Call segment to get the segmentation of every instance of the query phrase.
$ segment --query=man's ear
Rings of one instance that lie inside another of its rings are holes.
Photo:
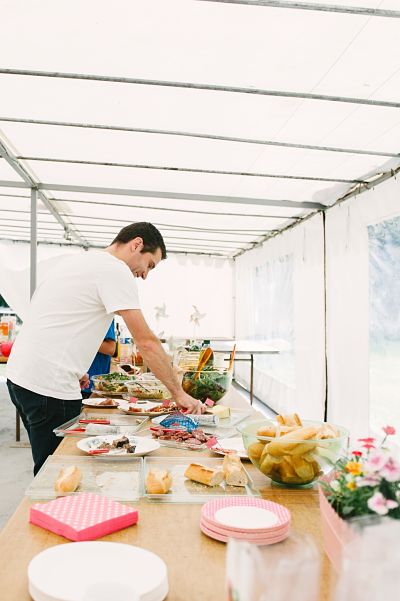
[[[141,237],[135,237],[131,242],[131,248],[132,252],[139,250],[139,252],[142,250],[144,245],[143,240]]]

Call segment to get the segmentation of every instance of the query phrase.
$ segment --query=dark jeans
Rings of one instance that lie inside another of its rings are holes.
[[[34,474],[35,476],[49,455],[53,453],[61,441],[61,438],[55,436],[52,430],[65,422],[79,415],[81,408],[81,400],[62,400],[37,394],[7,380],[7,384],[11,400],[20,414],[24,425],[28,433],[31,446],[34,463]]]

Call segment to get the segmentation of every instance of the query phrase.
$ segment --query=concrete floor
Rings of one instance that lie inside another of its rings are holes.
[[[30,447],[18,447],[12,446],[15,442],[15,409],[10,400],[6,384],[5,372],[6,366],[2,364],[0,366],[0,451],[1,455],[0,470],[0,530],[14,511],[22,498],[26,489],[33,478],[33,465]],[[27,444],[28,440],[27,433],[21,424],[21,441]]]
[[[0,363],[0,450],[2,460],[0,464],[0,530],[11,516],[24,495],[25,491],[33,478],[33,465],[30,446],[16,446],[15,439],[15,409],[9,398],[5,376],[6,366]],[[273,413],[255,398],[253,407],[267,416],[272,417]],[[21,422],[21,443],[29,444],[26,432]],[[248,397],[247,393],[240,387],[239,390]]]

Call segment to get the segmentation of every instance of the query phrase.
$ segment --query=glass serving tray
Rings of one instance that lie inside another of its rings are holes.
[[[250,411],[230,408],[231,415],[227,418],[223,418],[219,420],[218,428],[235,428],[236,425],[247,418],[250,417],[251,413]],[[223,435],[226,436],[226,433]],[[207,424],[207,428],[209,427]]]
[[[117,435],[128,434],[130,435],[136,433],[150,419],[147,417],[123,414],[93,412],[87,411],[57,427],[53,431],[57,437],[76,437],[95,436],[113,434]],[[110,424],[94,424],[86,433],[86,429],[89,424],[85,423],[79,423],[82,420],[94,420],[98,421],[105,420]]]
[[[219,497],[244,496],[260,496],[259,491],[254,487],[253,482],[248,473],[249,479],[249,484],[245,487],[230,486],[223,482],[220,485],[211,487],[187,479],[183,474],[190,463],[199,463],[206,466],[214,468],[221,468],[223,459],[221,458],[210,458],[202,456],[197,459],[192,460],[188,457],[146,457],[144,460],[143,476],[144,490],[144,496],[151,501],[178,503],[202,503]],[[145,482],[148,471],[153,469],[158,470],[167,470],[171,473],[172,479],[172,486],[169,492],[165,494],[147,494],[145,487]]]
[[[103,461],[99,458],[95,461],[90,457],[50,455],[27,489],[25,494],[31,499],[44,500],[54,499],[59,496],[89,492],[104,495],[119,501],[137,501],[143,494],[143,459],[140,457],[132,459],[128,462],[113,461],[109,460]],[[82,474],[82,479],[77,491],[70,493],[63,493],[55,492],[54,485],[62,469],[70,466],[75,466],[79,468]]]

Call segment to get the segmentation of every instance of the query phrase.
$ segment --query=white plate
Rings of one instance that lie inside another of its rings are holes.
[[[53,546],[35,556],[31,561],[28,568],[29,592],[35,601],[55,601],[56,599],[66,601],[88,601],[94,599],[101,601],[105,599],[128,599],[144,601],[160,601],[165,598],[168,592],[167,568],[163,560],[153,553],[144,549],[126,544],[97,541],[95,542],[76,542]]]
[[[248,459],[248,455],[243,443],[243,439],[241,437],[231,438],[219,439],[216,447],[212,447],[211,450],[218,454],[223,455],[226,453],[223,451],[236,451],[239,457],[244,459]]]
[[[104,401],[104,398],[98,398],[93,397],[86,399],[82,399],[82,404],[87,406],[96,407],[100,407],[105,409],[109,409],[118,408],[118,405],[112,406],[114,405],[100,405],[101,402]]]
[[[272,511],[257,507],[248,506],[244,506],[230,506],[219,509],[214,515],[214,519],[220,524],[227,527],[242,528],[247,530],[252,529],[267,529],[277,525],[279,521],[278,516],[274,513]]]
[[[128,436],[130,443],[136,445],[135,453],[128,453],[124,450],[116,450],[108,453],[93,455],[93,457],[97,457],[103,459],[115,459],[128,460],[136,457],[145,455],[160,448],[160,443],[156,440],[150,438],[140,437]],[[99,436],[81,439],[77,443],[77,447],[82,451],[89,454],[89,451],[96,449],[104,442],[111,443],[120,436],[111,435],[107,436]]]

